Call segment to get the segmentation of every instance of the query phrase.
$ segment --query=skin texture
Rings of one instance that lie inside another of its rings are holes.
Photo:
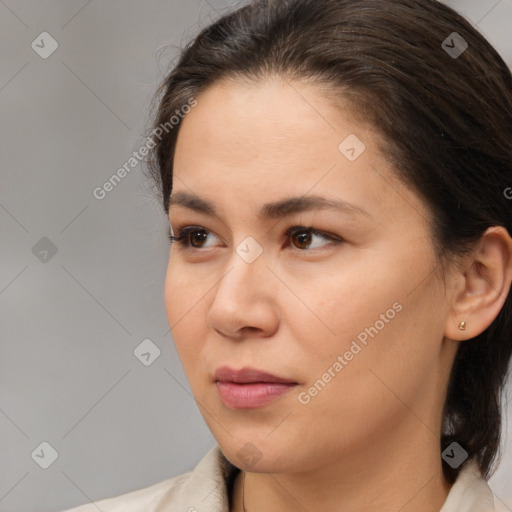
[[[458,343],[482,332],[498,314],[510,288],[512,240],[503,228],[489,229],[472,256],[456,261],[442,279],[431,238],[429,210],[418,196],[395,178],[390,165],[379,152],[379,135],[350,115],[349,109],[335,108],[315,85],[269,77],[254,83],[218,82],[197,97],[198,105],[187,115],[180,129],[175,156],[173,194],[187,191],[215,204],[218,216],[195,212],[180,205],[171,205],[169,217],[174,233],[189,225],[208,230],[206,239],[188,249],[175,242],[171,249],[165,287],[165,302],[173,339],[196,401],[207,424],[229,461],[246,471],[245,500],[247,512],[313,510],[354,512],[366,510],[432,512],[440,509],[451,486],[443,479],[439,446],[441,415],[448,379]],[[232,409],[221,402],[213,374],[223,364],[238,369],[249,366],[296,381],[298,385],[268,405],[254,409]],[[331,210],[306,211],[283,218],[262,219],[256,216],[263,203],[312,194],[347,201],[365,210],[367,215]],[[360,350],[306,405],[298,400],[348,350],[361,332],[374,325],[396,302],[402,307]],[[356,134],[367,148],[352,162],[337,148],[349,134]],[[304,236],[285,236],[288,226],[308,226],[344,240],[337,244],[317,234],[304,243]],[[250,235],[264,251],[249,264],[235,250]],[[241,477],[236,479],[231,510],[241,511]],[[256,458],[249,462],[239,457],[240,449],[251,452]],[[463,319],[469,324],[465,332],[456,328]]]

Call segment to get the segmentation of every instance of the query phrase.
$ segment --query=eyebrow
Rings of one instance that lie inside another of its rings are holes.
[[[306,196],[302,196],[286,198],[278,201],[264,204],[261,208],[259,214],[259,218],[282,218],[290,215],[307,211],[333,209],[351,214],[357,214],[372,217],[367,211],[358,206],[342,200],[332,199],[316,195],[310,195]],[[178,205],[203,214],[220,217],[218,210],[212,203],[194,194],[185,192],[178,192],[170,195],[169,200],[169,206]]]

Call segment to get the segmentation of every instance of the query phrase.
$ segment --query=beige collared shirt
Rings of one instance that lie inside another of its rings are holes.
[[[151,486],[114,497],[98,501],[70,509],[64,512],[229,512],[229,495],[235,478],[239,470],[228,461],[217,444],[205,456],[192,471],[160,482]],[[494,496],[487,482],[483,479],[475,462],[470,459],[463,467],[440,512],[487,512],[494,511]]]

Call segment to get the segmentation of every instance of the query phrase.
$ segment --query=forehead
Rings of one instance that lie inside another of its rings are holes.
[[[326,171],[336,164],[340,156],[339,144],[349,135],[362,130],[348,115],[340,115],[339,111],[314,85],[303,83],[290,84],[281,79],[273,77],[253,83],[226,81],[216,83],[197,96],[197,105],[185,118],[180,128],[174,158],[175,173],[197,171],[198,167],[211,169],[220,166],[226,176],[233,172],[240,180],[245,170],[256,173],[262,179],[271,178],[275,180],[291,173],[311,173],[314,167]],[[359,135],[365,138],[366,147],[370,144],[369,135]]]
[[[176,158],[178,158],[184,139],[191,139],[210,150],[215,149],[216,157],[221,157],[223,150],[230,161],[237,160],[246,162],[265,155],[280,159],[286,158],[286,151],[290,149],[299,154],[310,148],[331,145],[336,151],[338,136],[334,136],[337,130],[333,122],[337,118],[335,108],[320,92],[315,86],[304,83],[289,84],[281,78],[273,77],[251,83],[247,82],[221,81],[208,88],[197,97],[198,104],[185,118],[180,128]]]

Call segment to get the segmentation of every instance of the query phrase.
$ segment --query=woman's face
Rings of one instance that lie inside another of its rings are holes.
[[[166,309],[173,338],[194,395],[205,420],[226,456],[237,466],[254,471],[274,472],[319,467],[355,456],[371,456],[382,445],[390,447],[415,431],[437,442],[445,389],[456,345],[443,338],[449,309],[446,291],[438,276],[430,233],[429,214],[421,199],[392,176],[390,166],[378,152],[377,135],[367,126],[356,123],[348,112],[333,106],[315,85],[268,79],[251,85],[224,81],[216,84],[197,97],[198,103],[182,122],[176,149],[170,220],[175,236],[187,225],[197,229],[183,237],[188,246],[175,242],[171,250],[165,288]],[[258,374],[247,369],[257,370],[275,377]],[[197,196],[195,203],[183,201]]]

